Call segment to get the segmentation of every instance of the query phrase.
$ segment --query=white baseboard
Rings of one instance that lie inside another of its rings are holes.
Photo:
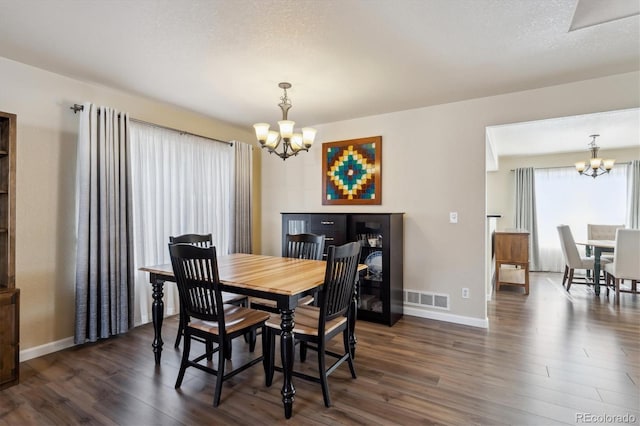
[[[20,351],[19,357],[21,362],[25,361],[42,356],[65,349],[74,346],[74,337],[69,337],[64,339],[39,346]]]
[[[415,308],[404,305],[404,314],[424,318],[470,326],[487,329],[489,325],[487,318],[483,319],[456,315],[447,313]]]

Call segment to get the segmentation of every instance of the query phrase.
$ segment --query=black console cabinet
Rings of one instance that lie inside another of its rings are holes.
[[[326,235],[325,250],[330,245],[339,245],[353,241],[360,241],[362,246],[361,263],[367,264],[369,268],[361,274],[358,286],[358,319],[376,322],[392,326],[403,314],[403,213],[282,213],[282,238],[284,252],[286,234],[309,233]]]

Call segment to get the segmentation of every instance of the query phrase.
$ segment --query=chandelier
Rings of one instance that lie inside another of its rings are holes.
[[[291,88],[291,84],[287,82],[281,82],[278,86],[284,90],[284,95],[280,98],[281,102],[278,105],[282,112],[282,120],[278,121],[279,131],[269,130],[270,125],[267,123],[257,123],[253,125],[256,133],[256,137],[262,148],[267,148],[270,154],[275,154],[284,160],[292,156],[296,155],[301,151],[308,151],[312,145],[316,134],[316,129],[308,127],[302,128],[300,133],[294,132],[294,128],[295,122],[287,119],[288,110],[293,106],[287,95],[287,89]],[[281,148],[280,153],[277,148]]]
[[[603,159],[598,157],[599,148],[594,140],[601,135],[595,134],[588,137],[593,138],[589,145],[589,149],[591,152],[591,158],[585,162],[576,162],[575,165],[577,171],[582,175],[593,177],[595,179],[596,177],[609,172],[613,168],[615,161],[614,159]]]

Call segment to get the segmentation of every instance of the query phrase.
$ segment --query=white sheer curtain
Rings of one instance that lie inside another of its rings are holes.
[[[147,273],[137,271],[140,266],[170,263],[167,244],[169,236],[187,233],[211,233],[219,256],[228,254],[232,236],[231,215],[233,202],[232,187],[234,176],[234,150],[230,145],[214,142],[208,139],[139,123],[131,122],[131,145],[133,200],[133,221],[135,256],[134,264],[135,268],[136,295],[134,315],[136,325],[151,321],[152,290]],[[164,297],[166,315],[170,315],[179,312],[179,301],[176,286],[166,282]]]
[[[563,259],[556,227],[561,224],[569,225],[576,241],[587,240],[587,223],[602,224],[612,224],[625,223],[627,211],[627,167],[615,167],[609,174],[593,178],[579,175],[574,168],[535,169],[536,201],[538,228],[539,266],[542,271],[560,272],[564,269]]]

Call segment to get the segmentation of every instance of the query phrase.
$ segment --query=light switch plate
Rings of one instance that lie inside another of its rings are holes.
[[[456,212],[450,212],[449,217],[449,222],[452,223],[458,223],[458,213]]]

